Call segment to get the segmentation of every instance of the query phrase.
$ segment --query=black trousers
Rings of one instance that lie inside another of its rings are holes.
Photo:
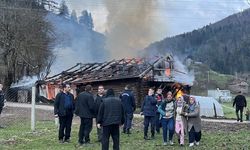
[[[102,146],[102,150],[109,150],[109,141],[110,135],[111,135],[113,142],[113,150],[119,150],[119,134],[120,136],[119,129],[119,125],[117,124],[111,124],[113,125],[103,126]]]
[[[154,136],[155,130],[155,116],[144,116],[144,136],[147,136],[149,124],[150,124],[151,128],[151,135]]]
[[[63,116],[59,116],[59,140],[64,140],[62,139],[66,140],[70,138],[71,128],[72,124],[73,114],[68,114],[70,115]]]
[[[160,113],[156,113],[155,122],[155,127],[158,134],[160,131],[161,125],[161,121],[159,119],[160,117]]]
[[[201,138],[201,131],[199,132],[195,132],[195,130],[193,126],[189,132],[189,143],[192,143],[196,141],[197,142],[199,142]]]
[[[91,118],[85,118],[81,117],[81,122],[79,130],[79,138],[78,142],[81,144],[85,143],[89,143],[90,141],[90,137],[89,135],[92,129],[93,121],[93,119]]]
[[[236,111],[237,121],[239,121],[239,119],[242,123],[243,119],[242,120],[243,117],[243,111],[244,107],[242,106],[237,106],[236,104]],[[239,110],[240,112],[240,118],[239,115]]]
[[[125,120],[123,128],[123,131],[128,131],[132,126],[133,113],[132,112],[130,113],[126,113],[125,111]]]

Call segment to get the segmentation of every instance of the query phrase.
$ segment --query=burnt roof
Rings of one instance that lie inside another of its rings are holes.
[[[85,83],[101,81],[113,80],[133,78],[143,78],[147,80],[157,81],[161,81],[176,82],[172,76],[166,76],[165,72],[166,68],[170,68],[173,72],[179,72],[173,68],[173,57],[170,55],[168,55],[164,57],[159,57],[157,56],[152,59],[148,58],[141,58],[137,59],[135,58],[129,59],[123,58],[125,59],[107,61],[103,63],[87,63],[85,64],[79,63],[72,67],[60,73],[45,79],[45,82],[60,82],[81,83]]]

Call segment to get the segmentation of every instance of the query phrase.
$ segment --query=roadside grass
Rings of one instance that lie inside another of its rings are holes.
[[[78,145],[77,141],[79,125],[77,124],[73,124],[72,129],[72,135],[70,143],[59,144],[57,138],[58,131],[55,126],[53,121],[45,121],[41,122],[37,122],[35,132],[30,132],[30,124],[23,124],[17,123],[0,130],[0,149],[7,150],[24,150],[28,149],[39,150],[67,150],[76,149],[93,150],[97,150],[101,149],[101,144],[97,142],[96,129],[97,128],[93,128],[91,135],[91,144],[80,146]],[[202,131],[202,138],[200,146],[195,147],[191,149],[219,149],[217,150],[225,149],[250,149],[250,131],[245,129],[235,132],[229,131],[231,132],[220,131],[216,132],[206,131]],[[185,143],[185,147],[180,147],[177,143],[177,139],[175,134],[174,138],[174,146],[169,145],[165,146],[162,145],[162,134],[157,134],[155,139],[146,141],[143,138],[143,131],[142,127],[135,127],[132,131],[132,135],[121,134],[120,140],[121,150],[146,150],[179,149],[189,149],[187,137],[186,136]],[[140,119],[136,118],[138,123],[138,121],[142,122],[141,117]],[[110,149],[112,149],[112,144],[110,144]]]

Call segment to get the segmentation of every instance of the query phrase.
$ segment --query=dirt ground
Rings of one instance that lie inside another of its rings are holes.
[[[10,126],[15,123],[30,123],[31,109],[29,108],[16,107],[12,107],[6,106],[3,110],[0,120],[0,125],[6,127]],[[203,121],[202,122],[202,130],[208,132],[212,132],[212,133],[220,131],[221,132],[236,132],[240,130],[244,130],[245,129],[250,130],[250,123],[237,123],[235,120],[235,123],[212,122]],[[37,121],[53,121],[54,117],[53,110],[48,110],[36,109],[36,116],[35,116]],[[141,118],[135,118],[133,121],[133,127],[136,128],[142,128],[143,124],[143,119]],[[79,117],[74,117],[73,123],[75,124],[79,124]]]

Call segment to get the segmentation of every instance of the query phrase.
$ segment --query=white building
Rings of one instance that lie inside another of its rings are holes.
[[[221,90],[218,88],[215,90],[208,90],[208,97],[212,97],[216,99],[218,102],[231,102],[232,100],[231,92],[228,90]]]

